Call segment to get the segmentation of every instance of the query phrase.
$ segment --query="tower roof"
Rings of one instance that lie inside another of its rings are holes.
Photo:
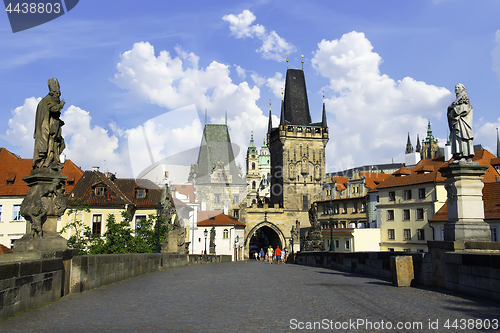
[[[301,125],[309,125],[312,123],[309,108],[304,73],[301,69],[287,69],[284,98],[284,124]]]
[[[416,148],[415,152],[420,153],[421,151],[421,146],[419,138],[419,136],[417,133],[417,141]]]
[[[430,121],[428,121],[428,125],[427,134],[426,138],[422,141],[428,143],[433,142],[437,142],[438,140],[434,138],[433,134],[432,133],[431,125]]]
[[[227,125],[223,124],[206,124],[204,130],[197,163],[198,165],[198,171],[196,179],[196,183],[209,183],[210,175],[216,163],[221,162],[229,168],[229,172],[232,176],[232,183],[237,184],[246,184],[245,181],[238,176],[239,172],[238,168],[235,163],[233,150],[229,134]]]
[[[413,153],[413,148],[411,142],[409,133],[408,132],[408,137],[407,142],[406,149],[405,153],[408,154]]]

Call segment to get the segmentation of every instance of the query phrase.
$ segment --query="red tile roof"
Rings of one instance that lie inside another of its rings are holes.
[[[198,214],[198,219],[197,226],[229,226],[233,225],[238,226],[245,226],[245,224],[239,221],[234,217],[226,215],[219,211],[199,211]]]
[[[29,188],[22,178],[30,175],[32,168],[32,159],[24,159],[17,156],[4,148],[0,148],[0,195],[5,196],[26,196]],[[84,172],[70,160],[66,160],[63,170],[63,175],[68,177],[65,189],[67,194],[69,194],[82,176]],[[67,183],[72,180],[73,184]],[[12,184],[7,184],[12,182]]]
[[[157,185],[145,184],[149,186],[137,186],[135,179],[120,179],[118,178],[111,180],[104,174],[98,171],[86,171],[71,193],[71,198],[82,198],[84,202],[92,206],[116,207],[128,205],[138,207],[155,207],[160,202],[161,196],[161,191]],[[144,198],[137,198],[137,189],[144,189],[146,193]],[[96,195],[95,190],[96,187],[104,187],[103,195]],[[143,185],[144,180],[141,180],[141,185]],[[157,188],[151,188],[153,185]]]
[[[491,183],[485,183],[482,191],[483,197],[484,210],[485,220],[496,220],[500,219],[500,182],[493,182]],[[447,203],[430,219],[430,222],[448,222],[447,209]]]
[[[419,184],[437,182],[444,182],[445,178],[440,174],[439,169],[448,165],[453,159],[448,162],[444,162],[444,157],[438,157],[431,159],[421,160],[417,165],[407,168],[404,167],[395,172],[386,180],[377,187],[378,190],[385,188],[389,188]],[[472,160],[479,163],[481,165],[490,165],[482,180],[484,182],[491,182],[495,181],[495,177],[499,176],[497,171],[491,166],[491,161],[496,157],[487,150],[480,150],[475,152],[475,155]]]
[[[377,187],[380,184],[391,176],[390,174],[377,173],[373,172],[360,172],[360,176],[365,177],[365,184],[367,188],[373,189]]]
[[[0,254],[13,253],[13,249],[12,251],[11,249],[7,247],[2,244],[0,244]]]

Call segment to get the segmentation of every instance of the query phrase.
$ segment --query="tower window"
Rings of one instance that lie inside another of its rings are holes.
[[[256,189],[256,182],[254,181],[252,181],[252,189]]]
[[[255,170],[255,164],[253,161],[252,166],[252,170]]]

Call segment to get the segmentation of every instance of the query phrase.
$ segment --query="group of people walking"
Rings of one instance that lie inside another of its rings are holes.
[[[285,249],[281,250],[279,246],[278,246],[274,250],[270,244],[269,246],[265,251],[262,247],[260,251],[261,252],[255,252],[254,254],[255,260],[259,260],[262,261],[267,260],[271,265],[274,261],[278,264],[282,263],[286,263],[289,254],[287,250]]]

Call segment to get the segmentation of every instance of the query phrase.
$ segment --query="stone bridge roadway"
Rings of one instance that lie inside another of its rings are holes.
[[[401,332],[455,332],[454,328],[448,329],[444,327],[446,320],[479,319],[500,320],[500,304],[428,289],[414,288],[395,288],[385,280],[320,268],[292,265],[279,265],[250,261],[192,266],[167,270],[138,277],[82,293],[67,296],[37,309],[26,312],[0,322],[0,332],[241,332],[273,332],[296,331],[300,328],[319,322],[333,332],[380,332],[384,331]],[[408,329],[396,329],[397,322],[422,323],[422,328]],[[348,326],[350,320],[354,322],[359,319],[369,321],[373,326],[360,322],[361,326]],[[429,329],[429,319],[435,325],[438,319],[438,326],[436,330]],[[393,325],[393,330],[387,330],[388,322]]]

